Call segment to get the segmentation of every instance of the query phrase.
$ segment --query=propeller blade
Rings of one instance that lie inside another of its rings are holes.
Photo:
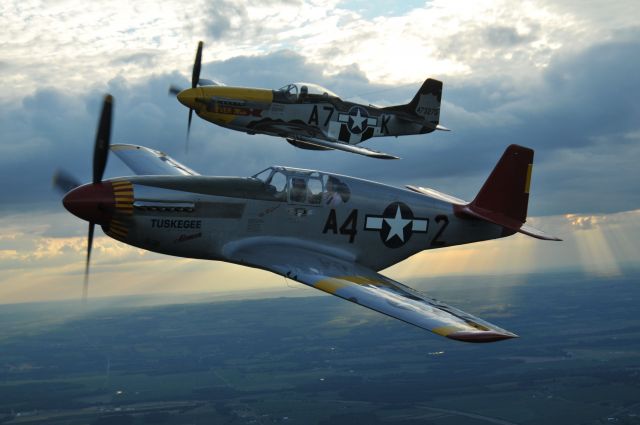
[[[63,195],[82,184],[73,176],[67,172],[63,170],[56,170],[53,176],[53,186],[60,191]]]
[[[169,87],[168,94],[174,96],[175,96],[182,91],[182,89],[176,86],[172,85]]]
[[[89,223],[88,234],[87,256],[86,257],[85,271],[83,288],[82,297],[83,303],[86,304],[88,295],[89,273],[90,260],[94,233],[95,223]]]
[[[96,136],[96,140],[94,149],[93,172],[93,183],[95,184],[99,183],[102,179],[106,165],[109,151],[112,115],[113,98],[111,95],[107,94],[104,99],[102,111]]]
[[[186,141],[185,149],[185,153],[188,153],[188,146],[190,131],[191,123],[192,121],[193,109],[189,109],[188,122],[187,134]]]
[[[198,46],[195,60],[192,73],[192,88],[196,88],[199,81],[199,79],[201,68],[202,51],[203,47],[203,43],[201,40],[198,44]]]

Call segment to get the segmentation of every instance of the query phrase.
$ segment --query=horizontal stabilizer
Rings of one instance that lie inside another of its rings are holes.
[[[176,161],[164,153],[160,151],[141,146],[125,144],[115,144],[111,146],[111,150],[137,175],[200,175],[188,167]]]
[[[486,221],[503,227],[514,232],[518,232],[535,238],[544,240],[561,241],[562,239],[549,235],[543,231],[522,223],[502,214],[491,211],[482,210],[473,207],[470,203],[469,205],[457,205],[453,208],[457,215],[466,215]]]
[[[552,236],[541,230],[531,226],[525,224],[517,231],[524,234],[538,239],[547,240],[558,241],[562,241],[562,239],[554,236]]]
[[[410,185],[406,185],[407,188],[415,192],[423,194],[436,199],[456,205],[466,205],[468,201],[465,201],[459,198],[443,193],[431,188],[427,188],[416,186]]]
[[[395,117],[400,120],[407,122],[424,126],[433,130],[444,131],[451,131],[450,129],[439,124],[426,123],[423,118],[415,116],[416,115],[406,113],[401,111],[392,111],[395,113]]]

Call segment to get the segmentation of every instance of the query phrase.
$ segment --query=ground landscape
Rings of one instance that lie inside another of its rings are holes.
[[[417,288],[519,334],[521,338],[493,344],[475,345],[448,340],[333,297],[293,288],[294,296],[253,300],[217,301],[210,296],[197,303],[165,298],[164,305],[140,306],[145,300],[91,299],[91,312],[78,317],[76,303],[0,305],[0,424],[275,424],[385,424],[389,423],[446,425],[453,424],[640,424],[640,321],[637,316],[640,288],[637,270],[613,277],[590,277],[574,272],[493,278],[452,278],[409,282]]]

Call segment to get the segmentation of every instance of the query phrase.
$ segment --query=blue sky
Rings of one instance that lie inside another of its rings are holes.
[[[518,239],[424,254],[392,269],[395,278],[412,278],[426,271],[411,265],[425,260],[441,273],[489,273],[481,253],[495,249],[495,255],[519,248],[533,253],[508,272],[580,266],[591,272],[615,273],[639,256],[637,245],[630,242],[638,233],[640,138],[640,31],[634,2],[468,1],[394,2],[210,1],[191,5],[188,11],[177,1],[86,3],[71,0],[52,2],[4,2],[0,10],[0,76],[3,82],[0,106],[0,192],[0,298],[5,301],[75,297],[81,282],[85,225],[65,213],[50,183],[53,171],[61,166],[83,179],[89,179],[93,139],[102,93],[111,92],[116,98],[113,141],[158,147],[202,173],[218,175],[250,175],[272,164],[316,168],[399,185],[414,184],[435,188],[469,200],[473,196],[505,147],[514,142],[536,149],[530,212],[537,225],[568,240],[552,248],[542,242]],[[205,41],[203,75],[229,84],[277,88],[291,81],[314,81],[346,97],[379,105],[407,102],[427,76],[444,81],[441,122],[453,132],[371,141],[367,146],[400,155],[401,161],[379,161],[339,152],[306,152],[272,137],[236,133],[194,119],[189,155],[184,152],[187,110],[166,93],[170,83],[187,87],[197,40]],[[266,273],[142,253],[105,238],[97,240],[95,290],[97,295],[174,290],[171,279],[178,273],[191,277],[185,291],[212,291],[212,270],[249,288],[283,284]],[[136,280],[137,271],[157,269],[160,264],[166,269],[158,287]],[[114,279],[112,264],[128,276],[129,287],[107,287]],[[127,170],[112,157],[106,176],[126,174]],[[452,266],[459,257],[476,258],[463,268]]]

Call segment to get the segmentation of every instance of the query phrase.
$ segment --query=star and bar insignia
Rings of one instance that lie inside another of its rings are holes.
[[[402,246],[409,241],[413,233],[426,233],[428,229],[429,218],[422,218],[414,217],[413,213],[409,206],[401,202],[394,202],[387,206],[382,215],[366,215],[365,222],[365,230],[375,231],[379,231],[382,242],[389,248],[397,248]]]

